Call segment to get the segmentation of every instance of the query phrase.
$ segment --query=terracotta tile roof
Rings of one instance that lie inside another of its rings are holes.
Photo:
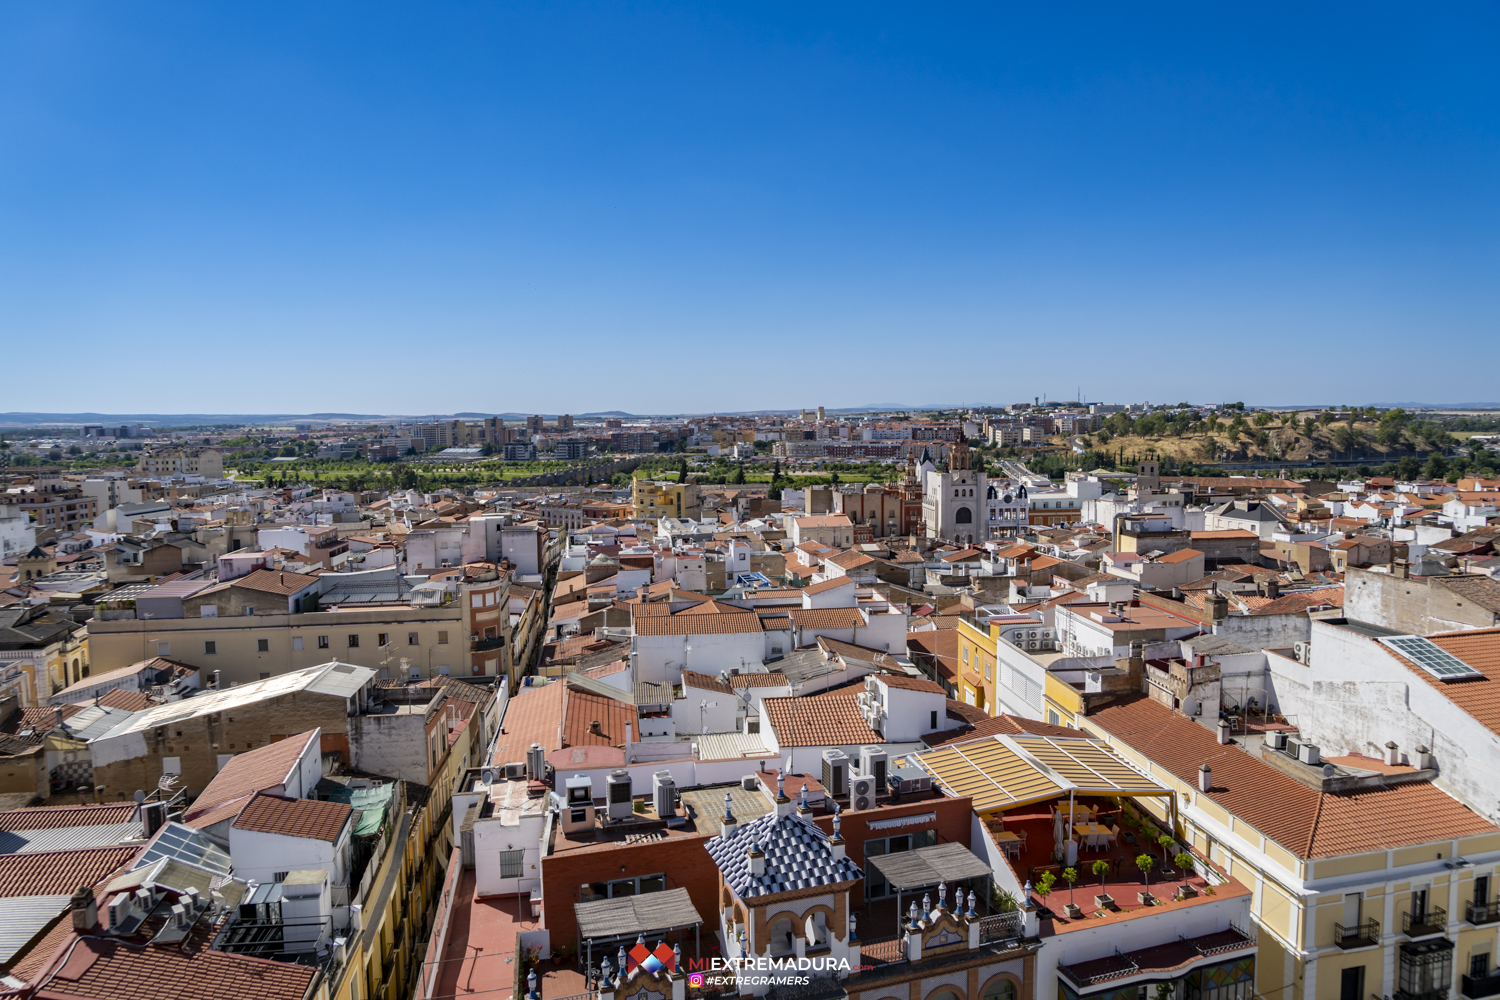
[[[116,846],[88,849],[49,851],[0,855],[0,897],[71,894],[83,885],[93,885],[130,864],[142,848],[138,846]]]
[[[201,829],[235,817],[257,793],[283,785],[312,740],[318,738],[319,732],[315,729],[232,757],[185,812],[182,821],[185,825]]]
[[[1486,629],[1431,635],[1427,639],[1484,674],[1484,678],[1444,683],[1382,644],[1372,643],[1403,664],[1416,676],[1492,732],[1500,736],[1500,628]]]
[[[892,561],[898,564],[911,564],[924,563],[925,559],[920,554],[907,550],[903,550],[896,553]]]
[[[909,650],[923,654],[933,659],[935,668],[939,676],[955,684],[957,680],[959,667],[958,630],[941,628],[907,633],[907,646]]]
[[[344,803],[291,798],[259,792],[242,809],[232,825],[233,829],[270,833],[329,842],[335,842],[349,821],[352,811],[351,807]]]
[[[710,599],[676,613],[683,616],[693,615],[730,614],[730,613],[743,614],[754,613],[747,609],[723,603]]]
[[[257,570],[231,582],[231,586],[279,595],[287,596],[300,592],[316,582],[317,577],[281,571],[265,570]]]
[[[1196,785],[1199,766],[1210,765],[1214,790],[1208,793],[1215,802],[1300,858],[1318,858],[1381,850],[1500,831],[1430,783],[1413,783],[1353,794],[1323,793],[1297,781],[1244,752],[1238,745],[1221,746],[1209,730],[1142,695],[1106,706],[1085,719],[1085,725],[1116,737],[1186,782]]]
[[[14,735],[24,730],[41,731],[49,731],[54,727],[59,708],[64,720],[84,709],[87,705],[69,703],[55,706],[35,706],[21,709],[13,714],[0,725],[0,732]]]
[[[944,689],[932,680],[903,674],[899,675],[884,674],[877,676],[877,681],[893,688],[931,693],[944,693]]]
[[[945,554],[941,557],[942,561],[952,563],[963,561],[975,561],[987,554],[984,550],[973,547],[969,547],[960,550]]]
[[[889,652],[830,638],[826,636],[818,636],[817,645],[826,655],[830,653],[844,659],[873,664],[894,670],[901,669]]]
[[[1246,595],[1243,600],[1250,613],[1255,615],[1298,614],[1313,607],[1324,606],[1340,607],[1344,606],[1345,592],[1343,586],[1335,586],[1308,591],[1285,594],[1275,598],[1258,598],[1252,595]]]
[[[836,629],[860,627],[864,625],[864,620],[858,608],[837,608],[809,609],[795,608],[788,611],[795,629]]]
[[[852,521],[845,514],[805,516],[795,519],[795,523],[801,528],[848,527],[852,527]]]
[[[1260,537],[1255,533],[1246,529],[1229,529],[1227,530],[1197,531],[1190,532],[1190,537],[1194,539],[1210,540],[1215,539],[1247,539]]]
[[[771,687],[776,686],[790,686],[788,679],[778,670],[765,673],[742,673],[729,676],[729,683],[732,688]]]
[[[614,662],[581,670],[578,673],[591,679],[601,679],[628,669],[628,662],[622,659]]]
[[[102,707],[118,709],[131,712],[142,711],[151,707],[155,704],[146,693],[122,688],[114,688],[99,697],[96,703]]]
[[[1500,612],[1500,580],[1482,576],[1454,576],[1438,579],[1439,584],[1445,589],[1476,604],[1485,609],[1494,612]]]
[[[625,742],[625,724],[632,724],[632,739],[639,739],[640,731],[636,707],[618,699],[569,688],[565,694],[562,718],[562,745],[571,747],[588,746],[622,746]],[[592,732],[592,724],[599,721],[599,733]],[[550,750],[552,743],[545,741],[537,741]]]
[[[199,948],[132,947],[121,940],[101,937],[80,938],[74,947],[71,933],[61,941],[71,949],[65,963],[37,996],[47,998],[76,997],[143,1000],[204,1000],[228,996],[244,996],[267,1000],[302,1000],[318,973],[317,968]]]
[[[1177,563],[1189,561],[1195,557],[1202,557],[1203,553],[1198,550],[1190,548],[1186,548],[1161,557],[1157,561],[1164,563]]]
[[[713,691],[728,694],[734,694],[733,690],[729,685],[716,676],[685,669],[681,673],[683,687]]]
[[[83,826],[108,825],[129,822],[135,818],[137,806],[132,802],[92,805],[69,805],[33,807],[0,812],[0,831],[22,831],[52,829]]]
[[[665,616],[634,616],[633,623],[636,634],[644,636],[720,634],[762,632],[759,616],[753,613],[735,614],[703,614],[695,615],[677,614]]]
[[[763,702],[768,719],[775,731],[778,744],[783,747],[808,746],[839,746],[883,743],[884,739],[867,725],[857,705],[853,691],[835,691],[808,697],[769,697]]]
[[[861,552],[852,551],[843,553],[825,560],[846,570],[874,563],[873,558]]]
[[[852,586],[855,582],[847,576],[843,576],[829,579],[803,588],[801,592],[811,594],[818,594],[844,586]]]
[[[561,724],[566,683],[560,680],[538,687],[523,687],[509,702],[501,721],[501,731],[488,764],[503,764],[523,759],[525,750],[536,742],[551,751],[562,748]]]
[[[939,746],[952,743],[958,743],[1000,735],[1031,735],[1076,738],[1082,735],[1078,730],[1066,727],[1004,714],[994,717],[986,717],[980,711],[980,718],[964,728],[928,734],[921,738],[930,746]],[[957,704],[950,701],[950,715],[955,714],[952,705]],[[960,706],[971,711],[972,706]]]
[[[968,726],[972,726],[983,722],[989,718],[981,708],[964,704],[950,698],[946,700],[947,714],[948,718],[961,722]],[[931,735],[948,735],[948,731],[943,733]]]

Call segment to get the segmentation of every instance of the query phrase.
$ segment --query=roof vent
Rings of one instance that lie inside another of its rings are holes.
[[[589,725],[589,732],[594,735],[602,735],[602,731],[601,722],[598,720],[592,720]]]

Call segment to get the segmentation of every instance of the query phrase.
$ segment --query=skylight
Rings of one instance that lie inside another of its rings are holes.
[[[1483,677],[1483,673],[1424,637],[1412,636],[1382,637],[1378,640],[1431,675],[1445,682]]]
[[[197,830],[172,821],[162,829],[154,842],[143,854],[136,865],[143,866],[152,861],[163,858],[175,859],[223,875],[229,874],[231,867],[229,855],[211,839]]]

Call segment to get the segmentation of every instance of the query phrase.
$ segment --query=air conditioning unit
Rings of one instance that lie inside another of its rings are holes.
[[[821,781],[828,796],[840,798],[847,794],[849,770],[849,759],[840,749],[828,749],[823,751]]]
[[[1283,730],[1269,730],[1266,735],[1266,741],[1270,748],[1277,751],[1284,751],[1287,745],[1287,733]]]
[[[872,809],[876,807],[876,784],[873,776],[861,775],[855,776],[852,780],[850,790],[850,800],[851,808],[858,810]]]
[[[909,766],[893,770],[888,777],[888,786],[892,792],[898,795],[910,794],[931,791],[931,777],[926,771],[918,767]]]
[[[1300,663],[1306,664],[1309,662],[1310,648],[1310,642],[1306,641],[1298,641],[1294,643],[1294,658]]]
[[[519,762],[510,762],[505,765],[505,776],[507,780],[520,780],[526,778],[526,764],[523,760]]]
[[[663,770],[653,773],[653,805],[659,818],[667,819],[675,816],[676,794],[675,780],[670,770]]]
[[[875,783],[875,794],[879,794],[885,786],[888,768],[888,753],[879,745],[868,745],[860,748],[860,774],[873,779]]]
[[[622,768],[610,773],[606,780],[607,816],[609,820],[621,820],[630,818],[633,814],[632,781],[630,773]]]
[[[757,790],[758,786],[758,778],[753,774],[742,775],[741,784],[742,790],[752,792]]]
[[[1318,745],[1305,742],[1298,745],[1297,759],[1304,763],[1312,765],[1317,765],[1321,763],[1320,749]]]

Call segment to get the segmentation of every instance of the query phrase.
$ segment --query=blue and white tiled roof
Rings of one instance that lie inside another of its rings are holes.
[[[827,836],[813,824],[793,814],[778,818],[773,812],[742,826],[727,840],[722,834],[707,841],[705,847],[723,874],[727,884],[742,899],[827,885],[863,878],[862,869],[847,857],[835,859]],[[764,874],[753,875],[747,853],[753,843],[764,853]]]

